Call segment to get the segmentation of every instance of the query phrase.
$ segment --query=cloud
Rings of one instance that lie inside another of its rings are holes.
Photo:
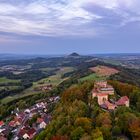
[[[137,0],[98,0],[25,0],[27,1],[19,0],[10,0],[6,1],[2,0],[0,2],[0,31],[9,33],[13,33],[21,35],[28,35],[51,36],[84,36],[89,37],[101,35],[112,30],[112,29],[121,27],[131,22],[140,21],[140,11],[139,13],[140,2]]]
[[[5,44],[14,43],[22,43],[20,42],[25,43],[31,43],[31,41],[26,39],[21,38],[13,35],[12,36],[10,35],[2,35],[4,34],[0,35],[0,41],[1,45]]]

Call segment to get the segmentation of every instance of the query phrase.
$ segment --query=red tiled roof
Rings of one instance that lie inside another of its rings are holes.
[[[26,133],[30,136],[32,135],[37,132],[36,131],[34,128],[33,128],[31,129]]]
[[[0,136],[0,140],[6,140],[8,139],[2,136]]]
[[[22,118],[20,117],[16,117],[15,116],[14,121],[17,122],[21,123],[22,122]]]
[[[42,123],[44,121],[43,118],[37,118],[37,123]]]
[[[3,126],[4,124],[4,122],[2,121],[0,121],[0,126]]]
[[[9,124],[9,126],[14,127],[15,125],[15,121],[10,121]]]
[[[24,112],[21,112],[19,115],[19,117],[24,118],[25,116]]]
[[[124,96],[120,98],[116,103],[116,105],[125,105],[126,102],[130,100],[129,99],[127,96]]]
[[[117,106],[113,104],[108,101],[105,101],[105,104],[107,107],[112,106]]]
[[[32,137],[36,132],[37,131],[33,128],[29,129],[31,128],[27,129],[29,128],[24,128],[20,129],[20,131],[18,135],[21,137],[23,137],[24,134],[27,134],[31,139]]]
[[[105,101],[104,104],[103,104],[100,106],[106,109],[109,109],[110,107],[114,107],[115,109],[116,105],[109,102],[110,101]]]
[[[22,137],[26,132],[26,130],[24,129],[20,129],[19,134],[18,135]]]

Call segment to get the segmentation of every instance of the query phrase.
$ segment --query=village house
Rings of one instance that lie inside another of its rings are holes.
[[[32,139],[36,134],[36,130],[33,128],[28,128],[24,127],[26,128],[21,128],[19,134],[18,134],[20,138],[27,139]]]
[[[9,126],[15,128],[13,127],[20,126],[21,125],[23,120],[21,119],[24,119],[19,116],[15,116],[14,119],[9,122]]]
[[[0,136],[0,140],[6,140],[8,139],[3,136]]]
[[[43,120],[39,125],[39,129],[45,129],[47,125]]]
[[[47,125],[43,118],[37,118],[37,122],[39,129],[45,129]]]
[[[14,122],[13,120],[9,122],[9,126],[12,127],[16,127],[15,120]]]
[[[28,114],[30,114],[31,110],[30,112],[30,109],[26,109],[24,112]]]
[[[25,117],[25,113],[23,112],[19,112],[21,113],[16,114],[16,116],[22,118],[22,121]]]
[[[51,102],[56,102],[60,100],[60,97],[58,96],[54,97],[52,97],[48,100]]]
[[[22,121],[22,118],[20,117],[16,117],[18,116],[14,117],[15,124],[17,125],[21,125]]]
[[[28,131],[28,132],[23,135],[23,138],[26,139],[31,139],[35,136],[36,132],[37,131],[33,128],[29,130]]]
[[[36,106],[38,109],[45,109],[46,107],[45,103],[41,102],[42,103],[37,103]]]
[[[4,122],[2,121],[0,121],[0,129],[3,125],[4,127]]]

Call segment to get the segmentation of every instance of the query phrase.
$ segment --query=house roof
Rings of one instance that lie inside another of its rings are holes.
[[[113,104],[108,101],[105,101],[105,105],[108,107],[111,106],[115,106],[113,107],[117,106]]]
[[[130,100],[129,99],[127,96],[124,96],[120,98],[116,103],[116,105],[125,105],[126,102]]]
[[[18,135],[21,137],[22,137],[26,134],[30,137],[32,137],[36,132],[37,131],[33,128],[29,128],[25,127],[25,128],[20,129],[20,131]]]
[[[21,112],[19,115],[19,117],[24,118],[25,116],[24,112]]]
[[[32,135],[37,132],[36,131],[34,128],[32,128],[26,133],[30,136]]]
[[[2,136],[0,136],[0,140],[6,140],[8,139]]]
[[[3,126],[4,124],[4,122],[2,121],[0,121],[0,126]]]
[[[10,121],[9,124],[9,126],[14,127],[15,125],[15,121]]]
[[[16,117],[15,116],[14,121],[17,122],[21,123],[22,122],[22,118],[20,117]]]
[[[45,120],[43,118],[37,118],[37,123],[41,123]]]
[[[23,136],[26,132],[26,130],[24,129],[20,129],[19,134],[17,134],[21,137],[23,137]]]
[[[115,109],[116,105],[109,102],[110,101],[105,101],[104,104],[101,105],[102,108],[106,108],[107,109],[111,107],[114,107]]]

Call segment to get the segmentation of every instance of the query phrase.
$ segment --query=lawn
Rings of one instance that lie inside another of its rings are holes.
[[[79,81],[83,81],[92,80],[105,80],[107,77],[96,75],[98,74],[94,73],[92,74],[91,74],[87,76],[80,78]]]

